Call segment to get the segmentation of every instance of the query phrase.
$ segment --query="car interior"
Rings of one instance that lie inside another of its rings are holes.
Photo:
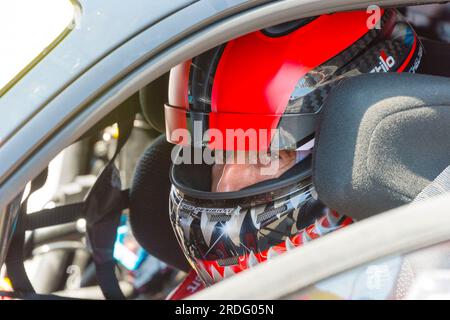
[[[410,203],[448,167],[450,156],[450,127],[446,124],[450,118],[450,6],[446,3],[398,8],[417,32],[425,51],[416,74],[400,73],[367,74],[348,79],[335,88],[328,97],[321,113],[315,137],[316,141],[313,157],[313,183],[319,197],[326,205],[359,221],[373,217],[382,212]],[[103,168],[115,155],[120,129],[116,123],[134,113],[133,131],[115,160],[125,189],[129,189],[129,207],[121,218],[122,238],[117,238],[116,274],[126,298],[149,299],[164,299],[191,269],[174,234],[168,213],[170,185],[169,175],[172,147],[165,137],[164,105],[168,100],[169,71],[140,89],[92,128],[50,163],[47,181],[48,195],[30,195],[29,212],[66,205],[85,199]],[[24,246],[27,272],[37,292],[79,298],[102,298],[95,275],[95,263],[87,247],[85,221],[79,219],[75,222],[35,230],[27,233]],[[57,181],[49,188],[51,173],[56,171]],[[275,26],[266,30],[275,32],[284,26]]]

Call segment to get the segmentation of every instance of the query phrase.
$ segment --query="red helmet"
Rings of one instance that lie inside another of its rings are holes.
[[[330,90],[344,78],[363,73],[392,71],[396,72],[413,71],[417,68],[417,59],[422,50],[411,27],[403,21],[396,10],[387,10],[382,13],[378,28],[368,29],[369,14],[364,11],[339,13],[301,20],[248,34],[213,49],[173,68],[170,75],[169,102],[165,109],[167,140],[172,143],[191,142],[197,145],[209,143],[209,147],[227,150],[238,149],[268,149],[276,128],[283,132],[277,148],[297,148],[304,138],[314,133],[316,116]],[[267,137],[257,135],[255,141],[247,141],[243,144],[212,141],[205,141],[204,134],[208,129],[227,137],[232,129],[237,136],[244,135],[248,130],[267,133]],[[191,133],[190,141],[180,141],[179,128],[188,129]],[[193,128],[199,128],[202,132],[195,132]],[[200,125],[194,126],[195,120]]]
[[[313,139],[317,116],[330,90],[347,77],[369,72],[414,72],[420,63],[422,48],[414,32],[395,9],[383,10],[373,29],[368,28],[369,14],[364,11],[338,13],[294,21],[248,34],[212,49],[173,68],[170,75],[169,102],[165,108],[167,138],[169,142],[214,150],[295,150]],[[171,169],[170,177],[173,185],[170,197],[171,220],[178,239],[189,261],[207,285],[265,260],[271,256],[323,234],[349,223],[345,217],[327,209],[315,198],[311,179],[311,156],[302,159],[290,170],[278,178],[262,182],[238,191],[226,192],[211,192],[211,163],[185,163],[181,160],[184,151],[180,150]]]

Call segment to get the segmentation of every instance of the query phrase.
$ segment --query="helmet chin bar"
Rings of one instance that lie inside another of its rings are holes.
[[[311,198],[310,184],[291,194],[287,193],[286,195],[265,194],[249,199],[244,199],[240,202],[235,200],[229,201],[214,201],[196,200],[185,196],[173,187],[170,196],[170,204],[171,220],[178,239],[188,259],[207,285],[213,283],[214,278],[218,278],[218,271],[223,278],[226,267],[228,273],[244,270],[263,260],[271,246],[280,245],[295,235],[298,231],[296,223],[301,206]]]
[[[235,200],[225,201],[214,201],[196,200],[180,192],[173,186],[170,196],[170,212],[172,225],[179,242],[187,258],[207,286],[218,281],[272,259],[284,252],[291,250],[305,243],[335,230],[352,221],[326,208],[317,200],[313,198],[314,189],[310,181],[307,185],[297,184],[278,192],[271,192],[257,196],[252,199],[244,199],[240,202]]]

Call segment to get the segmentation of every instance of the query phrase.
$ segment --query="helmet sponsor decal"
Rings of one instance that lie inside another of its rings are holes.
[[[385,54],[387,53],[383,50],[382,50],[378,58],[379,62],[377,66],[376,66],[369,72],[371,73],[388,72],[394,67],[396,62],[395,58],[391,55]]]

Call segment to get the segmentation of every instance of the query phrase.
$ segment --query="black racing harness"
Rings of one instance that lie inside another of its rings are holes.
[[[54,295],[44,295],[36,293],[26,273],[24,265],[24,254],[25,232],[47,227],[73,222],[84,217],[86,221],[86,233],[88,245],[92,253],[96,271],[97,281],[106,299],[126,299],[120,288],[115,272],[116,263],[113,257],[114,245],[118,228],[120,223],[120,217],[124,209],[129,208],[129,190],[122,190],[119,171],[114,162],[117,156],[132,132],[135,113],[131,116],[119,117],[117,122],[119,130],[119,136],[115,152],[88,193],[84,201],[43,210],[27,215],[27,201],[30,195],[44,185],[47,178],[48,168],[32,181],[30,191],[20,207],[17,220],[6,259],[7,272],[15,292],[0,292],[0,296],[22,299],[66,299],[68,298]]]

